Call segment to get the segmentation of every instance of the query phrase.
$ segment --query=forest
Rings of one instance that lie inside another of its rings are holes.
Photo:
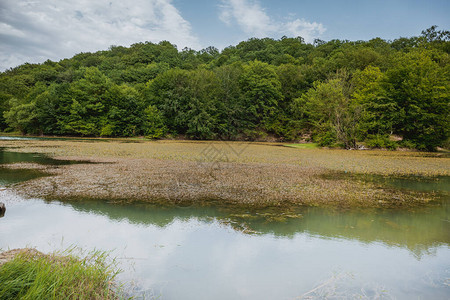
[[[180,50],[168,41],[135,43],[129,47],[111,46],[108,50],[91,53],[80,53],[71,58],[55,62],[48,60],[41,64],[24,64],[0,73],[0,131],[32,135],[114,137],[180,138],[204,140],[242,140],[311,141],[329,147],[357,148],[362,145],[372,148],[395,149],[399,147],[433,151],[440,147],[449,148],[450,32],[433,26],[414,37],[401,37],[392,41],[376,38],[366,41],[331,40],[327,42],[317,39],[312,43],[306,43],[303,38],[252,38],[221,50],[211,47],[198,51],[187,48]]]

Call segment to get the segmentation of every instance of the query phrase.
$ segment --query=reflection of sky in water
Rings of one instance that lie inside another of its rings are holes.
[[[23,137],[19,137],[7,136],[0,136],[0,140],[29,140],[34,138]]]
[[[132,223],[128,218],[109,219],[106,214],[102,215],[86,211],[74,210],[72,206],[55,203],[48,204],[39,200],[23,200],[2,190],[0,197],[7,205],[7,215],[0,220],[0,248],[4,249],[31,246],[45,252],[77,245],[87,250],[94,249],[109,250],[114,249],[113,255],[118,257],[124,272],[120,278],[127,281],[135,280],[139,286],[157,295],[161,294],[161,299],[287,299],[300,296],[330,278],[334,274],[352,274],[337,284],[348,293],[362,295],[363,291],[369,294],[386,289],[389,294],[400,299],[406,299],[420,296],[425,299],[446,299],[450,291],[442,281],[449,277],[450,250],[446,242],[441,241],[430,247],[429,252],[418,257],[407,247],[390,246],[382,242],[362,242],[355,238],[324,237],[317,231],[313,234],[303,231],[294,232],[288,236],[276,235],[272,233],[249,235],[234,230],[216,220],[202,221],[197,217],[169,218],[170,222],[163,226],[149,222]]]

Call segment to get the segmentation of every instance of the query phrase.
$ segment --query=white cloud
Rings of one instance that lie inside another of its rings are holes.
[[[311,42],[325,32],[325,28],[321,23],[313,22],[309,22],[303,19],[296,19],[292,21],[277,21],[269,16],[256,0],[222,0],[221,8],[219,19],[228,25],[232,25],[233,22],[237,23],[242,30],[247,34],[257,37],[280,36],[284,35],[293,36],[302,36],[307,42]]]
[[[0,69],[12,67],[25,62],[41,62],[47,59],[57,60],[66,57],[70,57],[77,53],[90,51],[105,50],[111,45],[122,45],[126,46],[134,43],[147,41],[156,42],[167,40],[177,45],[181,48],[185,47],[200,48],[197,37],[193,35],[190,24],[182,16],[170,0],[138,0],[132,1],[110,0],[79,0],[75,1],[59,0],[39,0],[33,1],[3,0],[0,4]]]
[[[221,6],[222,10],[220,15],[220,19],[227,24],[231,25],[233,20],[237,21],[237,22],[244,32],[257,35],[258,36],[263,36],[269,32],[276,31],[278,26],[272,23],[272,21],[261,6],[257,2],[253,2],[246,0],[226,0],[222,1],[223,5]]]
[[[5,23],[0,23],[0,35],[9,35],[19,37],[25,37],[25,33]]]
[[[283,30],[293,36],[299,36],[303,37],[306,41],[311,42],[316,38],[323,34],[326,30],[324,26],[320,23],[314,22],[309,22],[303,19],[296,19],[293,21],[283,24]]]

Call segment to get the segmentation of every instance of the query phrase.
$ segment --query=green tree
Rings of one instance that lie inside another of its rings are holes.
[[[104,104],[106,112],[101,130],[100,135],[105,136],[133,136],[144,133],[142,128],[144,120],[144,104],[139,95],[135,89],[126,85],[118,85],[112,84],[105,93],[104,98]]]
[[[218,82],[215,74],[211,71],[203,69],[198,69],[189,73],[189,76],[187,92],[189,93],[189,100],[188,109],[186,113],[187,125],[187,133],[189,137],[197,139],[212,139],[216,137],[217,133],[217,129],[216,102],[218,90]]]
[[[364,135],[389,135],[393,134],[397,123],[401,120],[401,115],[400,108],[396,102],[392,99],[388,93],[388,89],[387,76],[377,67],[370,66],[361,71],[355,73],[352,80],[353,90],[352,96],[355,100],[362,108],[362,112],[361,125]]]
[[[23,134],[31,133],[32,134],[37,133],[38,129],[38,122],[35,102],[27,103],[20,103],[19,99],[11,98],[10,103],[11,109],[4,113],[4,117],[9,126],[19,131]]]
[[[156,139],[163,137],[167,133],[167,129],[164,123],[162,115],[155,105],[149,105],[144,112],[144,116],[143,131],[145,138]]]
[[[417,50],[398,57],[395,62],[395,66],[386,72],[387,80],[389,84],[388,93],[400,110],[399,122],[395,126],[394,130],[404,137],[403,138],[414,143],[418,149],[427,150],[435,150],[437,146],[441,146],[447,139],[449,135],[449,109],[450,67],[448,63],[448,54],[443,53],[437,57],[432,51],[421,50]]]
[[[239,79],[242,74],[242,68],[241,64],[234,64],[232,65],[227,65],[219,67],[214,70],[215,72],[218,83],[218,91],[216,103],[216,107],[218,123],[218,133],[222,139],[235,139],[247,126],[247,122],[246,113],[241,90],[239,84]]]
[[[243,66],[243,72],[240,79],[240,85],[242,92],[248,120],[256,127],[260,126],[266,128],[277,111],[278,103],[283,100],[283,96],[281,92],[281,85],[275,68],[269,64],[258,61],[253,61]]]
[[[361,107],[350,98],[350,88],[347,82],[340,77],[335,79],[331,79],[325,82],[315,82],[313,87],[297,101],[299,106],[303,108],[304,114],[308,121],[313,132],[313,138],[323,146],[327,146],[332,145],[336,142],[342,144],[346,148],[355,148],[360,128],[359,123],[361,112]]]
[[[107,110],[104,106],[107,104],[106,93],[110,87],[111,83],[108,78],[104,75],[95,67],[90,67],[85,70],[85,74],[83,78],[71,84],[68,92],[72,101],[70,104],[69,115],[65,121],[64,128],[65,132],[72,134],[79,134],[85,136],[96,136],[100,135],[102,127],[106,124],[106,114]]]
[[[175,69],[171,69],[159,75],[154,79],[148,82],[143,92],[144,98],[146,105],[155,105],[162,114],[166,125],[170,133],[177,134],[185,134],[187,130],[187,118],[186,113],[188,109],[189,101],[189,93],[188,88],[189,72],[185,70]]]

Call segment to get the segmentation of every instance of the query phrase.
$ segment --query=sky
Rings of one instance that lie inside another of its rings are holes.
[[[400,37],[420,36],[421,31],[435,25],[441,30],[450,30],[450,0],[444,0],[346,0],[165,0],[0,0],[0,71],[28,62],[33,63],[41,63],[49,59],[55,61],[65,58],[69,58],[80,52],[93,52],[107,49],[112,45],[128,46],[134,43],[149,41],[156,43],[163,40],[169,41],[182,49],[186,47],[198,50],[211,46],[222,49],[253,37],[268,37],[278,39],[284,36],[293,37],[302,36],[308,43],[317,38],[327,41],[332,39],[367,40],[377,37],[390,40]]]

